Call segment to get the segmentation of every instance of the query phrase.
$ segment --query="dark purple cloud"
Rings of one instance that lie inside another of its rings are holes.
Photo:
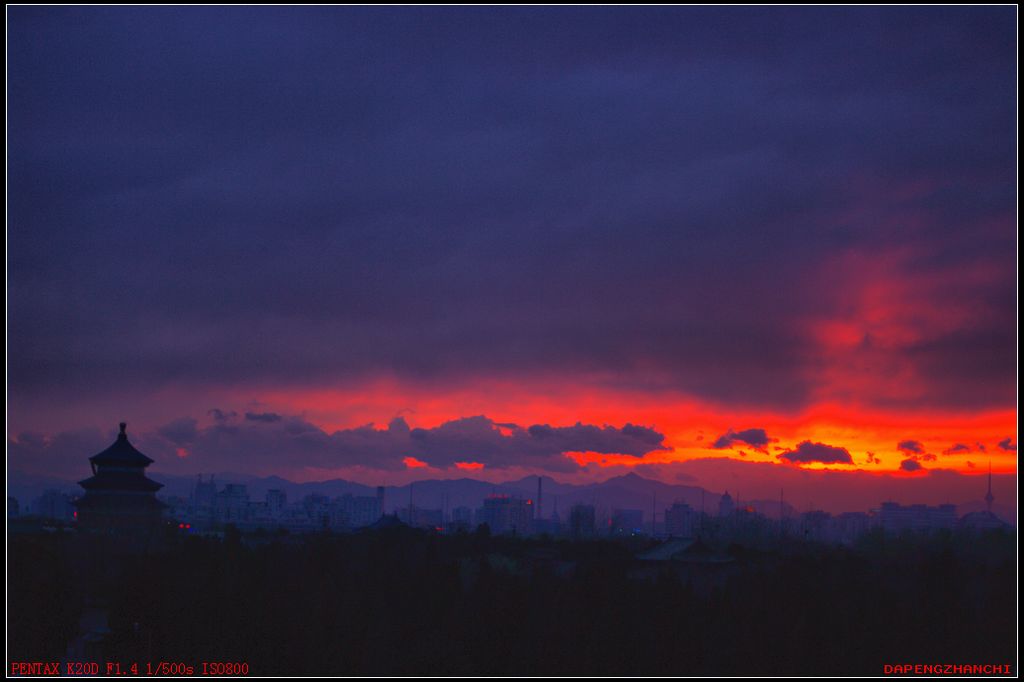
[[[968,453],[972,452],[972,448],[966,445],[961,443],[957,443],[943,451],[943,455],[954,455]]]
[[[902,440],[897,445],[897,449],[905,453],[917,455],[924,454],[925,450],[923,445],[919,441],[913,440]]]
[[[14,7],[8,9],[9,385],[11,393],[54,401],[147,388],[252,385],[336,386],[379,376],[439,384],[483,375],[593,377],[612,387],[682,391],[709,401],[792,410],[816,398],[826,357],[804,321],[832,318],[859,284],[830,275],[839,254],[907,254],[894,275],[937,288],[908,307],[942,304],[965,319],[861,348],[877,376],[896,366],[921,380],[917,392],[836,387],[837,397],[888,406],[976,408],[1014,403],[1016,279],[1016,133],[1015,7],[551,7],[547,8],[191,7]]]
[[[179,446],[185,446],[195,441],[198,436],[198,421],[190,417],[184,417],[173,421],[159,428],[156,432],[162,437]]]
[[[914,459],[906,459],[901,462],[900,467],[901,470],[909,472],[917,471],[923,469],[922,465],[918,461]]]
[[[250,421],[269,423],[277,422],[282,420],[282,416],[275,413],[259,413],[245,412],[245,420]]]
[[[757,428],[753,428],[737,431],[730,430],[716,439],[711,447],[715,449],[723,449],[731,447],[734,443],[741,442],[763,451],[769,443],[777,441],[777,439],[769,438],[765,429]]]
[[[803,441],[793,450],[788,450],[778,455],[779,458],[796,464],[815,462],[829,464],[852,464],[853,460],[849,452],[846,448],[808,441]]]
[[[481,415],[449,421],[433,428],[412,428],[399,416],[382,430],[370,425],[328,433],[298,416],[272,415],[277,418],[250,419],[227,425],[221,420],[201,429],[194,418],[180,418],[150,433],[130,433],[133,443],[162,464],[186,465],[192,472],[240,469],[250,472],[296,472],[307,468],[332,469],[355,466],[386,471],[405,469],[404,459],[409,456],[438,468],[448,468],[459,462],[480,462],[490,469],[527,467],[554,472],[577,472],[579,465],[563,453],[581,451],[629,455],[639,458],[648,453],[665,449],[663,435],[646,427],[628,424],[621,428],[583,424],[560,427],[541,424],[526,428],[504,424],[504,435],[495,422]],[[26,433],[8,443],[10,466],[26,471],[66,472],[71,475],[88,467],[85,459],[110,444],[97,432],[61,434],[52,440]],[[184,461],[176,461],[178,448],[186,448],[187,454]]]
[[[1001,450],[1009,452],[1017,452],[1017,445],[1013,443],[1011,438],[1008,437],[998,443],[998,446]]]
[[[214,419],[215,422],[223,424],[231,422],[237,418],[237,412],[231,411],[226,412],[216,408],[215,408],[208,411],[207,415]]]

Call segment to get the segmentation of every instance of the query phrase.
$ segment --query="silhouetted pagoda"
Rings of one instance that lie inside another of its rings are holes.
[[[160,523],[165,505],[156,499],[155,494],[163,485],[147,478],[144,469],[154,462],[131,445],[126,434],[126,423],[122,422],[117,440],[109,448],[89,458],[94,476],[79,482],[86,494],[75,502],[77,523],[81,529],[111,534],[135,534],[148,532]]]

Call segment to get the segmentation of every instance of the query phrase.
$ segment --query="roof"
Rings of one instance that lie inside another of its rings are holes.
[[[715,552],[699,538],[694,539],[680,538],[670,539],[657,546],[637,555],[637,559],[643,561],[666,561],[692,563],[724,563],[733,562],[733,557],[726,555],[721,555]]]
[[[398,528],[410,529],[411,527],[399,519],[397,513],[392,515],[384,514],[375,522],[360,529],[365,531],[388,530]]]
[[[161,510],[169,507],[154,496],[120,495],[86,495],[72,502],[77,509],[116,510],[122,512],[128,510],[134,512],[142,510]]]
[[[120,431],[115,443],[102,452],[90,457],[90,462],[97,465],[130,466],[146,467],[154,461],[140,452],[128,441],[126,433],[126,423],[122,422],[120,426]]]
[[[675,538],[666,541],[657,546],[639,554],[637,558],[644,561],[667,561],[673,559],[677,555],[685,551],[694,543],[694,539],[679,538]]]
[[[86,490],[109,491],[155,492],[164,486],[148,478],[140,472],[120,471],[100,471],[95,475],[78,483]]]

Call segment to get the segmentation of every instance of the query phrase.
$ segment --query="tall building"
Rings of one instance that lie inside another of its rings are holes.
[[[153,461],[131,445],[126,434],[126,424],[122,421],[119,434],[114,444],[105,450],[90,458],[93,476],[78,483],[85,491],[84,496],[75,502],[77,523],[84,530],[111,534],[148,532],[159,525],[165,507],[154,495],[163,485],[146,477],[145,470]]]
[[[62,521],[72,521],[74,510],[72,499],[66,494],[57,490],[47,490],[38,498],[32,503],[32,510],[35,515],[46,518]]]
[[[457,506],[451,510],[450,525],[455,528],[461,528],[468,531],[472,527],[473,512],[471,508],[466,506]]]
[[[677,501],[671,507],[666,509],[664,513],[665,525],[665,531],[667,535],[674,537],[685,538],[695,536],[695,528],[698,522],[698,516],[696,511],[687,504]]]
[[[532,533],[534,513],[532,500],[504,495],[493,494],[484,499],[479,522],[486,523],[493,534],[511,534],[526,535]]]
[[[596,514],[595,507],[591,505],[577,504],[571,508],[570,513],[569,525],[571,535],[575,538],[590,537],[594,535],[596,524]]]
[[[345,526],[351,528],[359,528],[369,526],[375,522],[382,516],[381,503],[381,496],[354,496],[347,494],[335,500],[339,509]]]
[[[735,504],[732,498],[727,491],[726,491],[719,501],[719,517],[731,517],[735,511]]]
[[[223,490],[219,491],[216,496],[215,507],[215,518],[218,522],[226,524],[236,524],[243,523],[249,520],[249,497],[246,484],[226,484]]]
[[[952,528],[957,519],[956,514],[956,506],[951,504],[932,506],[920,504],[905,506],[892,502],[886,502],[881,505],[880,519],[883,529],[888,532],[915,531],[926,531]]]
[[[439,531],[443,529],[443,509],[427,509],[418,507],[414,505],[407,508],[402,508],[398,510],[397,515],[399,520],[412,527],[430,529]]]
[[[266,491],[265,499],[268,513],[270,517],[276,519],[282,516],[287,505],[287,496],[284,490],[278,489],[270,489]]]
[[[612,535],[631,535],[643,532],[643,511],[636,509],[615,509],[612,514],[610,526],[609,530]]]
[[[190,504],[190,517],[193,523],[197,523],[204,527],[211,525],[214,521],[214,513],[217,496],[216,485],[211,474],[209,481],[203,481],[199,474],[192,492]]]
[[[995,498],[992,492],[992,484],[991,461],[989,465],[987,493],[984,498],[986,505],[986,511],[971,512],[967,514],[958,521],[958,527],[977,530],[994,529],[1008,529],[1009,525],[992,512],[993,503]]]

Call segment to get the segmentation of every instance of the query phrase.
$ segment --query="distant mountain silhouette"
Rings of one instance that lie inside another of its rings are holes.
[[[543,517],[550,517],[555,508],[556,498],[558,513],[565,520],[573,503],[593,504],[607,512],[617,509],[640,509],[647,521],[654,501],[660,521],[665,508],[678,500],[698,510],[702,507],[702,489],[704,509],[709,515],[716,515],[721,491],[709,491],[698,486],[671,484],[645,478],[633,472],[598,483],[579,485],[560,483],[547,476],[543,477]],[[446,505],[450,509],[458,506],[479,507],[483,498],[492,493],[514,495],[534,500],[537,490],[537,475],[496,484],[469,478],[414,481],[412,502],[418,508],[439,509]],[[214,473],[218,487],[228,483],[245,483],[252,501],[262,500],[270,489],[284,490],[290,502],[298,501],[307,495],[318,494],[333,498],[347,494],[358,496],[375,496],[376,487],[341,479],[314,482],[298,483],[276,476],[263,477],[233,472]],[[13,470],[8,472],[8,494],[17,497],[23,506],[52,488],[77,496],[82,492],[75,482],[53,477],[21,473]],[[188,498],[196,481],[196,476],[179,476],[153,472],[150,477],[165,485],[160,495]],[[409,506],[409,485],[385,487],[385,507],[388,512]],[[768,499],[741,499],[740,503],[772,518],[778,518],[779,501]],[[1014,523],[1017,509],[997,501],[993,509],[997,515]],[[958,502],[958,515],[983,509],[984,503],[979,499]],[[792,506],[786,501],[785,512],[789,518],[807,510],[803,504]],[[861,508],[848,511],[865,511],[880,504],[881,500],[865,499]]]
[[[550,517],[556,505],[560,515],[565,517],[573,504],[592,504],[607,509],[641,509],[647,519],[655,497],[659,518],[665,508],[677,500],[685,502],[700,510],[702,488],[668,484],[631,473],[593,484],[577,485],[560,483],[549,477],[543,477],[543,516]],[[412,503],[419,508],[434,508],[466,506],[476,509],[489,494],[503,494],[535,499],[537,491],[537,476],[528,476],[521,479],[498,484],[469,478],[423,480],[412,483]],[[310,494],[324,495],[331,498],[349,494],[356,496],[372,496],[376,494],[376,487],[340,479],[302,483],[296,483],[277,476],[263,477],[231,472],[213,473],[214,480],[219,486],[229,483],[245,484],[252,500],[261,500],[271,488],[283,490],[290,501],[297,501]],[[11,473],[9,483],[10,494],[25,502],[39,496],[44,490],[57,489],[74,494],[81,492],[73,482],[50,477]],[[189,498],[197,477],[155,473],[151,477],[164,485],[161,495]],[[406,507],[410,502],[409,485],[385,487],[385,506],[388,511]],[[704,503],[708,512],[715,513],[720,494],[704,491]]]

